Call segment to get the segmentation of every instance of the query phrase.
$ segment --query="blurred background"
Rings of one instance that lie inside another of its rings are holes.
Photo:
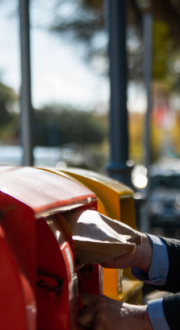
[[[23,156],[28,147],[32,155],[29,165],[67,167],[65,166],[79,167],[110,175],[127,183],[134,189],[137,212],[137,225],[140,230],[161,233],[170,236],[179,237],[180,219],[180,51],[180,0],[122,0],[118,6],[117,1],[95,0],[19,0],[0,0],[0,149],[0,164],[28,165],[24,160]],[[124,63],[115,53],[117,47],[121,53],[125,54]],[[114,92],[118,87],[120,98],[124,100],[124,109]],[[24,144],[26,133],[30,131],[30,146]],[[23,69],[29,85],[24,93]],[[128,168],[130,180],[124,180],[123,171]],[[119,10],[125,21],[117,18],[112,15]],[[30,117],[25,118],[23,114],[26,108],[30,110]],[[23,94],[28,100],[28,104],[23,105]],[[123,127],[124,133],[116,137],[117,130],[121,132]],[[118,78],[114,72],[113,64],[117,68]],[[23,16],[28,23],[24,29]],[[24,45],[23,32],[28,43]],[[120,119],[122,124],[114,129]],[[117,115],[118,111],[122,113],[121,119]],[[29,71],[23,68],[29,65]],[[116,37],[115,45],[112,37]]]

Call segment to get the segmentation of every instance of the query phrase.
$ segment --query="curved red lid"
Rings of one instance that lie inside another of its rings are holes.
[[[36,215],[43,216],[42,212],[43,213],[58,209],[64,210],[76,207],[80,205],[87,204],[92,200],[96,199],[96,195],[90,190],[84,186],[67,178],[45,171],[38,169],[27,167],[4,166],[0,166],[0,190],[10,196],[15,198],[32,208]]]

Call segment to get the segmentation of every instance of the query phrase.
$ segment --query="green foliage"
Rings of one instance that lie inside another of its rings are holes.
[[[103,142],[107,135],[107,122],[104,116],[96,114],[93,112],[80,111],[76,109],[73,109],[67,106],[47,106],[40,110],[34,110],[34,141],[35,145],[44,146],[58,146],[67,143],[77,143],[81,145],[89,145],[93,144],[97,145]],[[17,97],[13,90],[0,82],[0,143],[15,143],[19,142],[19,116],[12,110],[12,106]]]
[[[66,37],[67,41],[74,43],[76,47],[79,44],[83,45],[83,53],[81,47],[81,53],[85,59],[86,63],[93,66],[93,61],[100,60],[107,65],[97,73],[104,74],[108,74],[108,56],[107,52],[108,44],[108,38],[105,26],[104,0],[76,0],[78,1],[66,0],[74,9],[73,14],[71,13],[64,16],[63,11],[64,1],[60,0],[56,0],[56,8],[58,8],[55,13],[49,30],[62,37]],[[142,56],[143,52],[142,45],[142,37],[136,17],[138,12],[139,17],[140,15],[140,11],[135,1],[136,0],[126,1],[127,5],[127,40],[128,74],[128,79],[134,79],[141,78],[142,74]]]
[[[61,33],[63,35],[70,37],[72,41],[75,40],[83,41],[87,46],[88,44],[89,49],[93,48],[92,44],[94,35],[99,32],[104,30],[103,2],[103,0],[96,0],[92,1],[88,0],[80,0],[74,3],[70,0],[69,1],[74,8],[74,15],[65,15],[61,14],[64,3],[61,1],[57,0],[57,4],[55,5],[59,8],[58,12],[60,13],[57,16],[57,12],[51,26],[51,30],[57,33]]]
[[[45,145],[54,146],[61,145],[65,143],[77,143],[81,145],[93,144],[97,144],[102,143],[107,135],[107,127],[106,122],[103,116],[98,115],[92,112],[79,111],[75,109],[64,108],[60,106],[55,108],[51,107],[46,107],[40,110],[35,111],[35,122],[34,131],[35,141],[35,145]]]
[[[16,143],[18,138],[19,132],[19,119],[17,114],[12,111],[12,107],[14,103],[17,99],[17,96],[12,88],[9,87],[0,82],[0,142],[7,143]]]
[[[64,3],[63,1],[57,0],[56,3],[56,8],[58,8],[58,15],[57,12],[52,23],[51,29],[56,32],[60,32],[64,34],[70,32],[73,36],[75,38],[91,43],[94,33],[100,32],[99,31],[104,29],[103,2],[103,0],[80,0],[75,3],[69,0],[69,5],[71,2],[71,6],[74,6],[74,15],[65,15],[61,14]]]
[[[5,125],[6,125],[10,122],[12,118],[12,114],[9,110],[9,109],[12,104],[17,98],[16,94],[15,94],[14,90],[5,85],[1,83],[0,84],[0,128],[1,128]]]
[[[154,22],[153,31],[153,75],[154,79],[156,79],[160,80],[164,79],[167,73],[167,68],[169,57],[169,28],[167,24],[161,21],[156,21]]]

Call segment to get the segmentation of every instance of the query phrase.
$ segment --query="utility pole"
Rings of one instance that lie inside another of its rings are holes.
[[[110,176],[126,184],[131,186],[131,171],[133,166],[133,162],[129,160],[129,154],[128,149],[129,149],[128,126],[128,116],[126,103],[127,101],[127,66],[126,43],[126,0],[106,0],[106,6],[107,24],[109,36],[109,49],[110,71],[110,148],[110,163],[107,167]]]
[[[20,94],[21,116],[21,142],[23,150],[23,165],[29,166],[33,164],[33,144],[32,137],[33,139],[32,124],[32,116],[31,93],[31,80],[30,57],[30,44],[29,11],[29,0],[19,0],[19,7],[20,29],[20,35],[21,57],[21,90]]]
[[[152,39],[153,21],[152,14],[150,13],[145,13],[143,19],[143,30],[144,58],[144,80],[145,90],[147,102],[147,106],[145,116],[145,127],[144,140],[145,142],[144,147],[145,151],[144,164],[148,170],[150,164],[151,158],[150,160],[151,154],[151,142],[150,121],[150,116],[152,104],[151,103],[151,97],[152,99],[151,92],[152,70]]]
[[[144,55],[144,70],[143,68],[144,76],[144,83],[147,102],[147,106],[145,115],[144,140],[144,152],[145,150],[144,159],[144,164],[147,169],[148,184],[147,185],[145,193],[145,197],[146,201],[148,200],[149,196],[149,168],[151,161],[151,139],[150,122],[151,106],[152,108],[151,97],[152,99],[151,92],[152,70],[152,45],[153,39],[152,35],[153,27],[153,21],[152,14],[150,13],[145,13],[143,17],[143,33]],[[147,211],[146,206],[145,207],[142,211],[143,211],[143,222],[141,225],[141,231],[146,232],[150,231],[149,230],[149,220]]]

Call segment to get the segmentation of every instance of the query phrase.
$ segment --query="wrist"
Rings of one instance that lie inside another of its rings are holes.
[[[145,329],[148,330],[153,330],[153,328],[149,317],[148,310],[148,306],[147,305],[145,306],[146,308],[144,312],[144,319]]]
[[[136,256],[134,266],[148,273],[149,270],[151,265],[153,252],[153,248],[152,243],[150,239],[147,235],[143,234],[141,234],[142,240],[142,244],[136,248]]]
[[[128,325],[129,325],[128,329],[139,330],[153,330],[153,328],[149,317],[147,305],[141,306],[134,305],[123,303],[121,309],[121,316],[125,317],[126,316],[127,317],[129,321]]]

